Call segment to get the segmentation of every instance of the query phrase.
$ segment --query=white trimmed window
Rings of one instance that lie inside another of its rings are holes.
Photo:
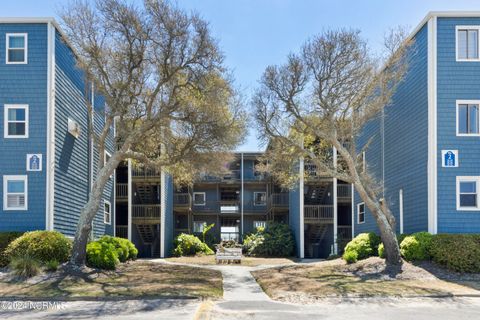
[[[480,210],[479,201],[479,195],[480,177],[476,176],[461,176],[457,177],[456,186],[456,194],[457,210],[466,211],[470,210],[475,211]]]
[[[194,192],[193,195],[193,204],[198,206],[199,205],[204,206],[206,203],[206,193],[204,192]]]
[[[266,192],[254,192],[254,205],[257,206],[262,206],[266,205]]]
[[[4,138],[28,138],[28,105],[24,105],[4,104]]]
[[[110,225],[111,223],[111,204],[110,202],[105,200],[104,203],[104,223]]]
[[[258,228],[265,228],[266,226],[266,221],[253,221],[253,226],[255,230]]]
[[[3,211],[14,210],[28,210],[28,184],[26,175],[4,175],[3,178]]]
[[[476,136],[480,135],[480,125],[479,127],[480,119],[480,101],[468,100],[458,100],[456,106],[456,126],[457,136]]]
[[[28,35],[25,33],[6,33],[6,64],[27,64],[28,48]]]
[[[360,224],[365,223],[365,205],[362,201],[362,203],[357,204],[357,223]]]
[[[205,221],[194,221],[193,226],[193,232],[195,233],[199,233],[203,232],[204,228],[204,227],[206,223]]]
[[[479,36],[480,26],[456,26],[456,61],[480,61],[479,56]]]

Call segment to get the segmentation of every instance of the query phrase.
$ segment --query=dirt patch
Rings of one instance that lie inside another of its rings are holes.
[[[223,295],[222,277],[220,272],[213,270],[183,266],[161,264],[144,261],[135,261],[122,264],[114,271],[83,270],[82,274],[73,274],[62,271],[43,274],[23,281],[8,274],[3,274],[0,278],[0,297],[58,298],[71,299],[87,298],[144,297],[218,298]]]
[[[354,264],[348,265],[341,259],[317,263],[313,265],[305,265],[287,266],[256,271],[252,273],[259,284],[272,299],[297,303],[313,303],[323,298],[340,297],[409,297],[463,295],[480,294],[475,288],[464,284],[440,279],[428,270],[405,262],[400,269],[387,269],[383,259],[377,258],[370,258]]]
[[[253,257],[242,257],[242,260],[240,264],[228,264],[231,266],[255,266],[266,265],[270,266],[283,265],[290,265],[295,263],[296,259],[284,258],[275,258]],[[196,265],[216,265],[215,255],[204,256],[206,255],[201,255],[199,256],[177,257],[168,258],[164,260],[176,263],[180,263]]]

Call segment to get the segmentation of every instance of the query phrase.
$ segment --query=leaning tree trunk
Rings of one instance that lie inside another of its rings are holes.
[[[80,215],[73,243],[72,252],[69,263],[71,266],[78,267],[84,266],[86,261],[86,248],[89,237],[92,230],[92,223],[97,213],[100,206],[105,186],[116,168],[120,162],[120,158],[119,154],[114,154],[106,164],[99,172],[97,178],[93,184],[89,195],[89,199],[83,208]]]
[[[380,231],[380,236],[384,246],[386,264],[390,266],[398,266],[402,264],[401,256],[395,232],[391,220],[394,219],[387,206],[381,206],[376,200],[371,198],[361,183],[354,183],[355,188],[364,202],[371,212],[376,221],[378,227]]]

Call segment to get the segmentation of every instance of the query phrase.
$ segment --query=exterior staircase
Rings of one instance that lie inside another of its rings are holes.
[[[314,255],[313,244],[320,244],[328,231],[330,224],[311,224],[308,231],[308,236],[305,242],[305,257],[309,258],[313,258]]]
[[[156,233],[155,230],[155,225],[147,224],[148,225],[142,224],[137,224],[136,226],[139,234],[144,244],[151,244],[154,242]]]

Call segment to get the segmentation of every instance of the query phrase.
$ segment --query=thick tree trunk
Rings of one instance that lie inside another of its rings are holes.
[[[387,266],[400,266],[402,262],[401,256],[393,224],[394,219],[386,205],[382,206],[376,199],[372,199],[361,183],[355,183],[355,188],[364,202],[371,212],[376,221],[378,227],[380,231],[380,236],[384,245],[386,262]]]
[[[88,202],[85,205],[81,212],[78,223],[73,243],[72,252],[69,263],[70,266],[77,267],[81,267],[85,265],[86,259],[86,246],[92,230],[92,223],[100,207],[104,189],[110,177],[122,159],[119,153],[113,155],[104,167],[99,172],[97,178],[94,182],[91,189]]]

